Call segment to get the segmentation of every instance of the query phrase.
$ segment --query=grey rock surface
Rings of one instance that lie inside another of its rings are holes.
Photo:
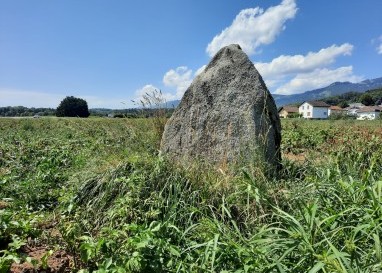
[[[221,165],[229,163],[240,163],[244,161],[265,159],[265,161],[279,169],[280,159],[281,126],[275,103],[262,78],[248,57],[241,49],[239,45],[231,45],[221,49],[213,58],[203,72],[196,77],[185,93],[179,105],[167,123],[162,137],[161,146],[162,152],[171,158],[182,164],[187,164],[191,161],[200,160],[216,165]]]

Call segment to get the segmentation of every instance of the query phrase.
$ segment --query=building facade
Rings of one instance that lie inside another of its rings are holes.
[[[379,118],[380,114],[380,113],[382,110],[382,108],[377,106],[365,106],[357,111],[356,115],[358,120],[373,120]]]
[[[282,118],[287,118],[294,114],[298,114],[299,112],[299,111],[298,107],[294,106],[284,106],[280,108],[278,112],[281,119]]]
[[[305,102],[299,106],[299,113],[301,114],[303,118],[312,119],[327,119],[329,115],[329,107],[331,106],[322,101],[307,101]]]

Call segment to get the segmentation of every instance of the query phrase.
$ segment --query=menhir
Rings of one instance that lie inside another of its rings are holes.
[[[164,154],[182,164],[187,164],[191,161],[202,161],[221,166],[229,163],[240,164],[250,161],[262,160],[279,170],[281,157],[280,153],[281,131],[280,121],[275,103],[262,78],[253,64],[238,45],[234,44],[223,48],[215,55],[203,72],[196,77],[185,93],[180,104],[166,124],[161,143],[161,150]]]

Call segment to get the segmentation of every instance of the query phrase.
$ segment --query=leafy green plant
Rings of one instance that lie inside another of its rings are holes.
[[[86,119],[62,119],[1,119],[0,178],[0,240],[3,244],[0,254],[0,270],[7,273],[11,263],[26,260],[21,253],[22,246],[31,242],[48,244],[50,249],[63,248],[73,256],[74,263],[72,271],[87,272],[379,272],[381,268],[382,200],[382,147],[379,121],[363,123],[356,121],[327,121],[283,120],[282,169],[277,177],[268,177],[262,165],[237,166],[223,170],[197,164],[184,168],[177,167],[157,153],[159,137],[153,130],[153,119],[108,119],[94,118]],[[56,239],[46,240],[52,232],[58,234]],[[49,252],[39,264],[48,262]]]

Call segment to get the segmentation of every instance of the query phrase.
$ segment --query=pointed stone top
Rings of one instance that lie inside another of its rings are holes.
[[[227,46],[222,48],[223,49],[239,50],[242,50],[241,46],[238,44],[232,44]]]
[[[217,64],[219,64],[219,66],[223,66],[228,65],[235,63],[250,62],[252,66],[252,64],[245,52],[241,49],[240,45],[236,44],[231,44],[231,45],[223,47],[217,52],[208,65],[206,69],[207,70],[216,65]]]

